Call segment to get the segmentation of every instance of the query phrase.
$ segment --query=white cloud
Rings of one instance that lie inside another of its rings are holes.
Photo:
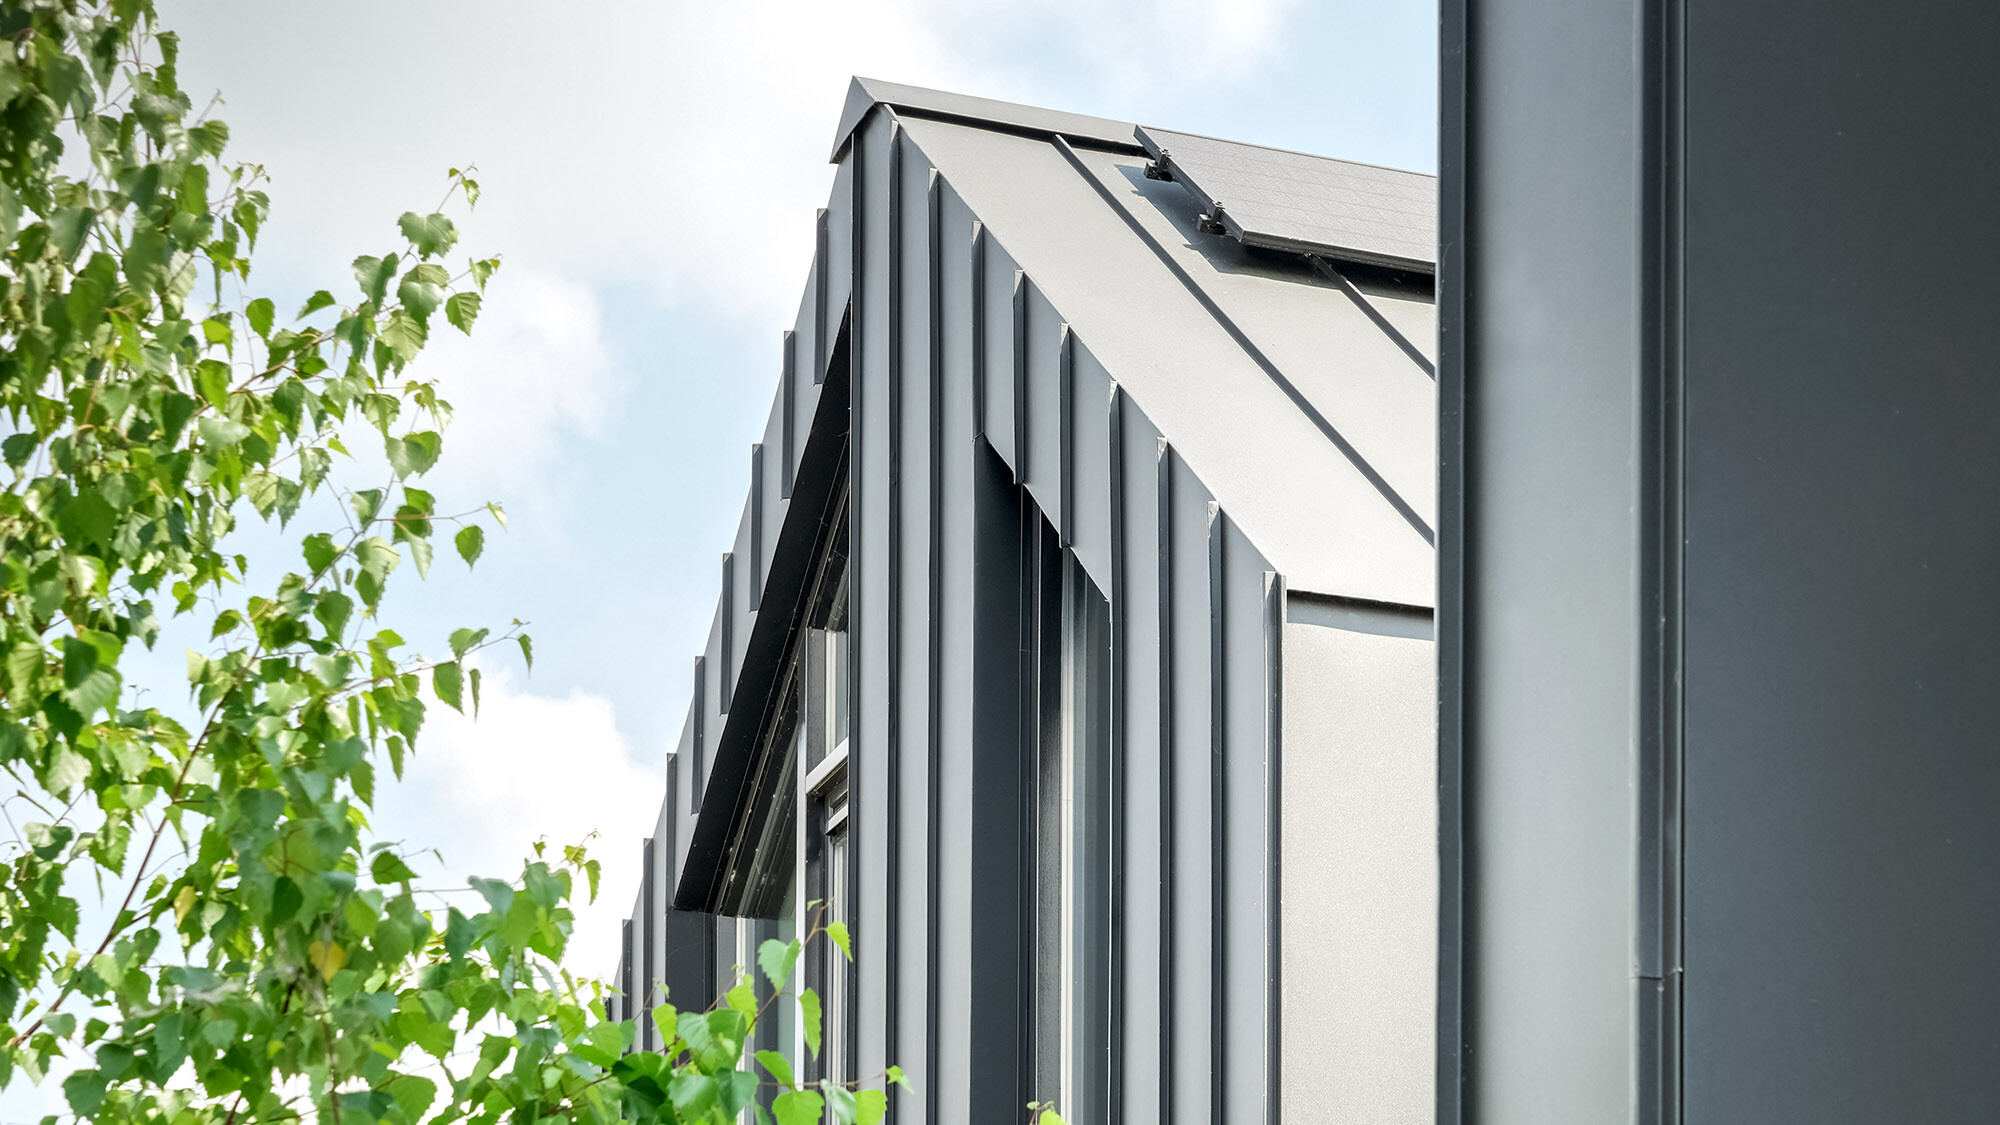
[[[580,972],[609,975],[617,960],[621,925],[640,883],[640,850],[628,843],[634,826],[652,824],[664,792],[664,766],[641,766],[618,730],[613,705],[604,697],[576,690],[559,698],[520,691],[505,668],[488,673],[478,720],[432,702],[418,747],[400,785],[382,784],[373,824],[378,838],[402,841],[404,850],[437,849],[442,862],[425,855],[417,867],[424,886],[458,891],[470,876],[514,878],[537,839],[546,839],[553,851],[602,832],[588,847],[603,865],[598,902],[580,908],[569,964]]]
[[[501,249],[533,271],[643,287],[658,299],[719,314],[730,331],[774,335],[791,321],[810,258],[813,209],[824,202],[832,172],[825,159],[852,74],[1108,114],[1200,86],[1248,78],[1283,42],[1284,25],[1300,0],[985,0],[944,4],[929,0],[745,0],[739,3],[591,3],[553,17],[547,5],[466,0],[410,5],[399,0],[359,0],[331,9],[240,2],[168,5],[168,22],[186,28],[183,70],[190,85],[216,84],[239,97],[222,111],[235,128],[235,149],[272,170],[277,208],[265,238],[338,278],[352,253],[393,238],[392,217],[437,195],[446,163],[477,160],[488,196],[468,228],[469,249]],[[306,41],[340,66],[303,68],[265,43]]]
[[[571,439],[594,436],[621,392],[620,374],[609,361],[600,306],[589,286],[566,278],[503,266],[487,290],[485,308],[470,338],[438,321],[433,326],[432,342],[415,371],[439,382],[441,393],[453,406],[453,420],[446,432],[448,450],[433,486],[457,485],[519,494],[522,489],[548,486],[547,474]]]

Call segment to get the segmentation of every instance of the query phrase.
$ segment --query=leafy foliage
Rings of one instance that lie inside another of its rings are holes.
[[[577,895],[595,895],[599,866],[578,847],[537,851],[514,881],[474,880],[478,907],[426,909],[410,859],[369,833],[381,766],[398,778],[421,733],[428,694],[453,709],[479,708],[478,652],[505,643],[533,656],[521,628],[456,630],[446,658],[424,660],[377,617],[405,559],[424,578],[443,534],[468,567],[482,556],[491,505],[448,516],[416,482],[439,463],[450,406],[413,366],[439,326],[471,332],[496,258],[452,262],[460,231],[447,209],[477,202],[470,170],[453,170],[444,204],[401,216],[390,252],[355,258],[352,279],[315,292],[288,322],[272,297],[250,294],[251,256],[270,207],[257,166],[223,162],[229,129],[195,107],[177,79],[175,36],[157,30],[149,0],[5,0],[0,7],[0,452],[0,766],[12,780],[0,853],[0,1086],[62,1072],[61,1089],[79,1119],[200,1125],[310,1118],[340,1124],[726,1121],[751,1102],[760,1083],[742,1056],[760,1013],[747,977],[711,1010],[653,1012],[671,1045],[664,1054],[634,1055],[635,1024],[606,1020],[603,987],[562,970]],[[762,1059],[776,1121],[878,1121],[884,1094],[832,1085],[806,1090],[777,1056]],[[141,706],[125,674],[163,633],[198,629],[205,651],[188,653],[186,713]],[[297,543],[300,563],[262,586],[240,545],[245,512]],[[347,440],[380,442],[381,479],[354,488]],[[799,957],[796,943],[759,959],[779,991]],[[87,925],[78,893],[94,883],[107,908]]]

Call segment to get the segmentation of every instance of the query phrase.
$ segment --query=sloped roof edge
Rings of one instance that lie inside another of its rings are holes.
[[[1091,116],[901,84],[857,76],[852,79],[830,155],[830,163],[841,161],[854,131],[875,105],[888,105],[900,111],[998,127],[1011,131],[1068,138],[1143,153],[1133,124]]]

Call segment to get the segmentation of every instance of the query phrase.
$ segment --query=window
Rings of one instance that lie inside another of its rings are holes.
[[[814,911],[801,911],[798,933],[815,923],[848,922],[853,859],[848,819],[850,739],[849,599],[844,540],[837,539],[816,583],[797,660],[802,687],[798,725],[799,757],[806,765],[799,782],[806,815],[798,845],[807,879],[806,898],[822,904]],[[824,942],[817,942],[807,949],[806,979],[822,998],[822,1049],[813,1076],[851,1080],[848,1029],[852,1014],[853,966]],[[808,1060],[800,1028],[795,1057]]]
[[[1035,1097],[1056,1099],[1068,1119],[1087,1125],[1108,1119],[1111,885],[1110,666],[1110,607],[1071,554],[1053,549],[1054,532],[1043,525],[1042,575],[1036,606],[1038,669],[1036,699],[1038,737],[1033,831],[1035,855],[1034,955]]]

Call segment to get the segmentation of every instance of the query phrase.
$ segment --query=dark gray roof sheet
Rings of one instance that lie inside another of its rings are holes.
[[[1434,176],[1147,127],[1135,133],[1148,152],[1171,170],[1175,180],[1196,194],[1213,213],[1219,207],[1223,224],[1246,244],[1429,273],[1434,271],[1437,222],[1437,182]]]

